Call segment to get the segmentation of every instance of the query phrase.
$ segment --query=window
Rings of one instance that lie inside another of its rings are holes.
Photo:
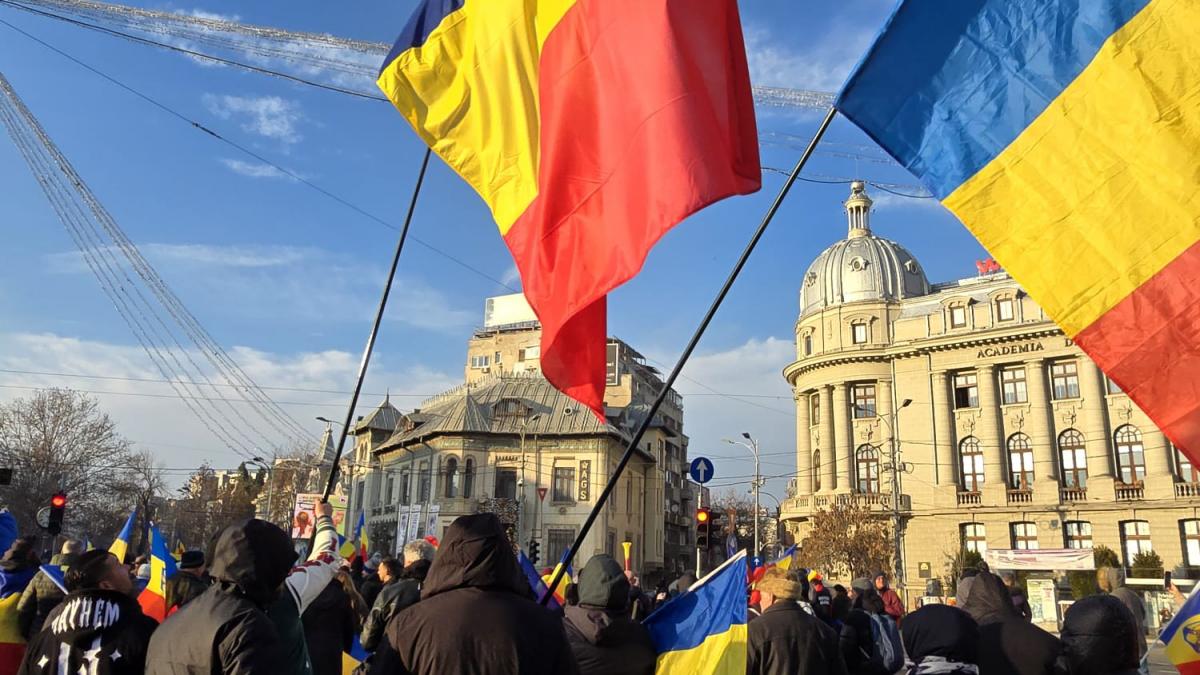
[[[1082,434],[1074,429],[1069,429],[1060,434],[1058,440],[1061,471],[1061,486],[1067,488],[1087,488],[1087,467],[1086,450]]]
[[[521,400],[513,398],[505,398],[497,402],[494,407],[494,414],[499,417],[526,417],[530,412],[528,408]]]
[[[815,393],[809,396],[810,418],[810,426],[815,426],[819,424],[820,418],[820,395]]]
[[[1123,390],[1110,378],[1106,377],[1105,376],[1106,388],[1108,394],[1122,394]]]
[[[518,353],[518,361],[523,362],[527,360],[534,360],[540,358],[540,346],[536,345],[519,348]]]
[[[1011,298],[1001,298],[996,301],[996,312],[997,320],[1001,322],[1010,321],[1015,318],[1014,305],[1014,300]]]
[[[498,365],[502,363],[502,354],[499,350],[494,353],[493,359],[494,363]]]
[[[1071,549],[1093,549],[1092,527],[1089,521],[1066,521],[1064,524],[1065,547]]]
[[[1144,448],[1140,431],[1134,425],[1125,425],[1118,428],[1114,436],[1117,453],[1119,478],[1126,485],[1139,485],[1145,476],[1145,467]]]
[[[390,472],[387,476],[385,483],[385,494],[383,502],[387,504],[391,503],[394,497],[395,480],[393,475]]]
[[[868,339],[867,325],[862,322],[856,322],[851,325],[852,335],[852,342],[855,344],[863,344],[867,343]]]
[[[1003,400],[1004,405],[1023,403],[1028,401],[1025,372],[1024,367],[1010,367],[1001,370],[1001,377]]]
[[[555,466],[553,470],[553,494],[552,499],[556,502],[565,502],[574,501],[575,468],[568,466]]]
[[[471,498],[473,495],[473,490],[475,478],[475,462],[473,458],[467,458],[465,462],[465,468],[463,478],[463,487],[462,496],[465,498]]]
[[[477,355],[470,358],[470,367],[476,369],[488,367],[490,363],[489,356],[485,355]]]
[[[880,489],[879,470],[879,449],[869,444],[860,445],[855,454],[856,463],[857,491],[861,494],[878,494]]]
[[[813,353],[813,345],[812,334],[810,333],[803,336],[804,355],[808,356]]]
[[[987,551],[986,531],[984,524],[974,523],[969,523],[961,525],[961,536],[962,546],[965,551],[975,552],[981,555]]]
[[[418,489],[418,503],[425,503],[429,501],[431,489],[431,481],[430,466],[428,461],[422,461],[419,466]]]
[[[549,562],[558,562],[568,550],[574,541],[575,533],[573,529],[556,529],[552,528],[547,530],[547,544],[544,552],[545,560]]]
[[[1078,398],[1080,393],[1077,366],[1077,362],[1073,360],[1053,363],[1051,367],[1052,395],[1055,400]]]
[[[363,511],[363,506],[365,491],[365,481],[358,481],[355,493],[355,511]]]
[[[1133,560],[1138,554],[1152,550],[1149,523],[1141,519],[1121,522],[1121,536],[1126,557],[1125,562],[1126,566],[1131,565]]]
[[[1200,483],[1200,474],[1187,457],[1177,448],[1175,448],[1175,455],[1178,471],[1177,475],[1180,481],[1190,483]]]
[[[1016,522],[1011,524],[1012,548],[1019,550],[1034,550],[1038,548],[1037,531],[1036,524],[1032,522]]]
[[[512,469],[496,468],[494,494],[496,498],[509,499],[516,499],[516,470]]]
[[[1200,566],[1200,520],[1192,519],[1180,521],[1185,564],[1189,566]]]
[[[979,407],[978,395],[977,374],[973,372],[967,373],[958,373],[954,375],[954,403],[955,409],[972,408]]]
[[[819,449],[813,451],[812,466],[812,480],[813,492],[818,492],[821,488],[821,454]]]
[[[968,436],[962,440],[959,446],[962,471],[962,489],[967,492],[979,492],[984,482],[984,459],[979,440],[973,436]]]
[[[445,466],[445,479],[444,496],[447,498],[457,498],[460,486],[459,484],[458,461],[454,456],[447,459]]]
[[[962,328],[967,326],[967,311],[965,306],[961,305],[954,305],[949,308],[950,322],[952,328]]]
[[[401,473],[401,491],[399,503],[402,504],[410,504],[411,486],[411,475],[410,471],[406,470]]]
[[[1034,457],[1029,437],[1021,432],[1010,437],[1007,443],[1010,470],[1009,479],[1010,488],[1016,490],[1031,490],[1034,476]]]
[[[853,417],[857,419],[875,417],[876,413],[876,388],[874,383],[868,384],[857,384],[852,386]]]

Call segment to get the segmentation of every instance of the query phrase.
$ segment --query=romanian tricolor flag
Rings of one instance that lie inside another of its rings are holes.
[[[176,574],[177,569],[175,561],[171,556],[166,543],[155,524],[150,524],[150,531],[151,574],[148,584],[138,597],[138,601],[146,615],[152,617],[160,622],[164,620],[167,614],[165,594],[166,581]]]
[[[773,566],[783,570],[790,570],[794,562],[795,554],[797,550],[797,546],[794,544],[783,552],[779,558],[768,565],[769,566]]]
[[[754,114],[741,28],[735,0],[422,0],[382,67],[377,83],[423,140],[478,192],[488,205],[521,274],[524,293],[542,323],[540,368],[550,382],[601,416],[605,376],[606,294],[638,272],[649,250],[664,233],[688,215],[723,197],[757,191],[761,181]]]
[[[365,524],[365,512],[360,513],[360,518],[356,528],[356,539],[359,543],[359,553],[365,563],[369,553],[369,529]]]
[[[746,672],[747,649],[747,555],[743,550],[695,584],[688,592],[681,594],[650,615],[644,622],[650,633],[658,654],[656,673],[700,673],[716,675],[742,675]]]
[[[126,561],[126,557],[136,518],[136,507],[128,517],[122,529],[110,546],[109,552],[113,554],[123,565]]]
[[[1166,645],[1167,656],[1182,675],[1200,675],[1200,595],[1196,591],[1200,586],[1199,584],[1192,592],[1170,622],[1160,633],[1159,640]]]
[[[1192,0],[986,0],[963,2],[908,1],[897,9],[840,94],[836,106],[914,174],[951,210],[1061,327],[1195,461],[1200,460],[1200,208],[1196,190],[1200,164],[1200,5]]]

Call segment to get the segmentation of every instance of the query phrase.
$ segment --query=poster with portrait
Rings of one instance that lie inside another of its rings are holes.
[[[424,535],[427,536],[431,535],[440,538],[439,531],[437,526],[440,512],[440,505],[433,504],[429,506]]]
[[[315,525],[314,505],[323,497],[321,493],[300,493],[296,495],[291,528],[291,535],[293,539],[307,539],[312,536]],[[346,514],[348,501],[346,495],[331,495],[329,501],[333,508],[332,518],[336,530],[341,533]]]
[[[409,520],[409,513],[405,510],[399,510],[395,538],[394,549],[395,547],[394,555],[400,556],[403,548],[406,542],[406,538]]]
[[[419,504],[414,504],[409,507],[409,521],[405,539],[405,543],[417,538],[419,529],[422,524],[421,519],[422,506]]]

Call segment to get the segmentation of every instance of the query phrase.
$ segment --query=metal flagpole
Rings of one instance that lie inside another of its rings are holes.
[[[339,469],[339,465],[364,381],[365,376],[384,313],[400,257],[403,249],[431,155],[431,149],[427,148],[423,158],[413,191],[410,203],[398,240],[387,279],[385,283],[379,305],[370,334],[366,343],[358,371],[357,380],[346,414],[329,477],[322,496],[322,501],[327,502],[335,484]]]
[[[664,400],[735,281],[808,160],[811,156],[836,114],[836,108],[831,107],[785,182],[728,276],[718,294],[710,306],[638,427],[613,473],[581,528],[563,562],[556,570],[546,592],[541,599],[541,604],[545,605],[558,585],[565,570],[574,558],[608,498],[614,490],[621,475]]]

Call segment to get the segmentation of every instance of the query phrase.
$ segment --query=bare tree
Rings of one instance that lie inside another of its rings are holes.
[[[738,549],[752,549],[754,538],[754,499],[742,490],[731,487],[713,497],[711,510],[720,520],[722,527],[720,535],[720,548],[724,551],[727,538],[731,533],[736,536]],[[778,530],[779,520],[770,515],[768,509],[763,507],[758,514],[758,521],[760,544],[765,556],[771,555],[779,549],[780,538]]]
[[[819,510],[812,516],[809,534],[801,542],[801,560],[831,577],[852,577],[868,575],[878,571],[890,571],[892,566],[892,548],[888,520],[879,514],[873,514],[868,507],[846,502],[836,504],[828,510]]]

